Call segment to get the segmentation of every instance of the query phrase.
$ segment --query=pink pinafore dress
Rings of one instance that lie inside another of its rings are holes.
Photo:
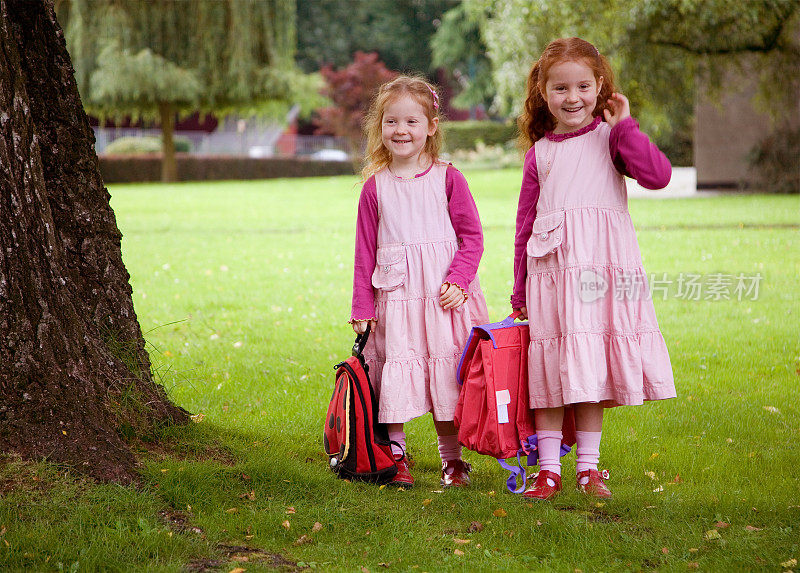
[[[445,183],[447,165],[437,163],[427,173],[413,179],[400,179],[385,169],[376,174],[378,222],[376,265],[372,278],[378,323],[364,351],[372,381],[379,399],[379,421],[383,423],[403,423],[431,411],[438,421],[449,421],[453,419],[459,395],[456,373],[457,364],[473,324],[488,322],[488,314],[477,276],[470,285],[467,301],[457,309],[443,310],[439,302],[440,290],[459,246],[450,218]]]
[[[540,188],[536,217],[527,247],[526,301],[530,319],[529,376],[530,403],[532,408],[546,408],[584,402],[599,402],[607,406],[642,404],[643,400],[659,400],[676,396],[669,354],[658,325],[632,221],[627,206],[627,192],[624,178],[613,165],[609,150],[610,127],[603,121],[595,129],[572,137],[543,138],[534,143]]]

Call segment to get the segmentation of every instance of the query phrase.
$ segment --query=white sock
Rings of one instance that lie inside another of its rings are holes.
[[[560,452],[563,435],[561,430],[556,431],[546,430],[537,430],[537,444],[540,469],[550,471],[560,476],[561,472]],[[551,487],[555,486],[555,482],[548,477],[548,483]]]

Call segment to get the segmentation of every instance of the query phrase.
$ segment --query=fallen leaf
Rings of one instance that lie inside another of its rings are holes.
[[[296,512],[295,508],[292,506],[288,506],[286,512],[286,514],[295,514]]]
[[[249,491],[251,492],[247,492],[239,495],[239,497],[244,499],[245,498],[250,500],[253,501],[255,500],[255,494],[254,490]]]
[[[501,508],[497,508],[499,509],[494,510],[493,515],[496,517],[505,517],[507,516],[507,512],[503,509]]]
[[[793,558],[781,563],[781,567],[786,568],[792,568],[798,565],[798,560]]]
[[[464,552],[458,549],[455,549],[454,552],[455,555],[459,556],[463,556],[464,554]]]
[[[654,489],[653,490],[654,493],[658,493],[663,492],[664,489],[663,486],[660,486]]]
[[[360,569],[362,573],[370,573],[369,569],[363,566]]]
[[[714,524],[716,528],[720,529],[724,529],[728,527],[729,527],[730,524],[726,522],[722,521],[718,521]]]
[[[307,535],[304,534],[293,543],[294,546],[298,546],[313,542],[312,538]]]
[[[205,417],[205,415],[201,413],[199,414],[191,415],[190,418],[194,423],[199,423],[203,421]]]
[[[455,538],[454,541],[457,544],[462,544],[460,545],[472,543],[471,542],[471,540],[465,539]]]
[[[664,554],[665,555],[669,553],[669,551],[667,547],[663,547],[661,550],[662,554]]]
[[[390,563],[382,562],[378,564],[378,566],[386,568],[389,568],[391,564]]]
[[[601,508],[605,506],[606,505],[605,502],[596,502],[595,506],[598,508]]]
[[[315,522],[313,526],[311,531],[315,533],[320,531],[323,527],[323,525],[319,522]]]
[[[537,519],[536,524],[537,526],[541,526],[542,524],[542,522],[538,520]]]
[[[238,508],[234,507],[225,510],[226,513],[234,513],[238,512]]]
[[[425,498],[422,502],[423,507],[427,507],[432,501],[432,499],[428,498],[426,500]]]
[[[658,457],[659,455],[660,454],[655,452],[650,456],[650,460],[652,460]]]
[[[486,494],[490,497],[495,497],[496,493],[493,489]]]
[[[291,526],[290,522],[288,520],[284,520],[281,524],[281,525],[284,529],[289,530]]]
[[[242,555],[235,555],[231,557],[231,560],[237,562],[248,562],[249,560],[248,556]]]
[[[743,528],[747,531],[753,532],[758,531],[760,531],[764,528],[760,528],[749,525],[748,525]]]
[[[482,531],[484,527],[482,523],[478,521],[472,521],[468,529],[468,532],[471,533],[478,532]]]
[[[699,569],[699,563],[695,562],[688,562],[686,566],[690,569]]]
[[[682,483],[683,480],[681,478],[679,474],[676,474],[675,478],[673,479],[671,483],[675,484]]]
[[[644,474],[652,480],[656,480],[657,479],[657,475],[652,471],[648,471]]]
[[[699,551],[699,549],[697,548],[689,548],[689,552],[691,553],[695,553]]]
[[[780,410],[777,408],[773,406],[763,406],[763,409],[768,412],[775,414],[779,414]]]
[[[246,569],[238,567],[233,569],[228,573],[245,573]]]
[[[704,535],[704,538],[708,540],[717,540],[721,539],[721,537],[717,529],[712,529],[707,531],[706,531]]]

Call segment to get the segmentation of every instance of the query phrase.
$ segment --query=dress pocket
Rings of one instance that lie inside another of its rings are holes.
[[[392,247],[394,248],[379,248],[377,252],[376,261],[376,266],[372,276],[372,284],[374,287],[387,292],[395,290],[404,284],[407,276],[407,262],[404,248]]]
[[[542,258],[550,254],[555,252],[562,243],[563,238],[564,216],[564,211],[559,211],[542,216],[537,217],[534,222],[531,236],[527,244],[527,252],[528,256],[536,258]]]

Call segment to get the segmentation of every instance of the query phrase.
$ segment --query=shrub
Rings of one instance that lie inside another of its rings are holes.
[[[458,150],[468,150],[477,148],[478,141],[488,146],[503,145],[517,138],[517,126],[512,122],[480,121],[468,121],[443,123],[443,133],[446,149],[451,152]]]
[[[800,155],[800,128],[784,128],[778,130],[754,146],[748,157],[749,166],[753,176],[753,180],[763,191],[773,193],[795,194],[800,193],[800,165],[797,160]]]
[[[140,137],[124,136],[113,141],[105,148],[104,153],[111,154],[123,154],[157,153],[162,151],[162,140],[158,137]],[[185,137],[178,136],[174,138],[174,143],[176,152],[190,152],[192,149],[192,141]]]

